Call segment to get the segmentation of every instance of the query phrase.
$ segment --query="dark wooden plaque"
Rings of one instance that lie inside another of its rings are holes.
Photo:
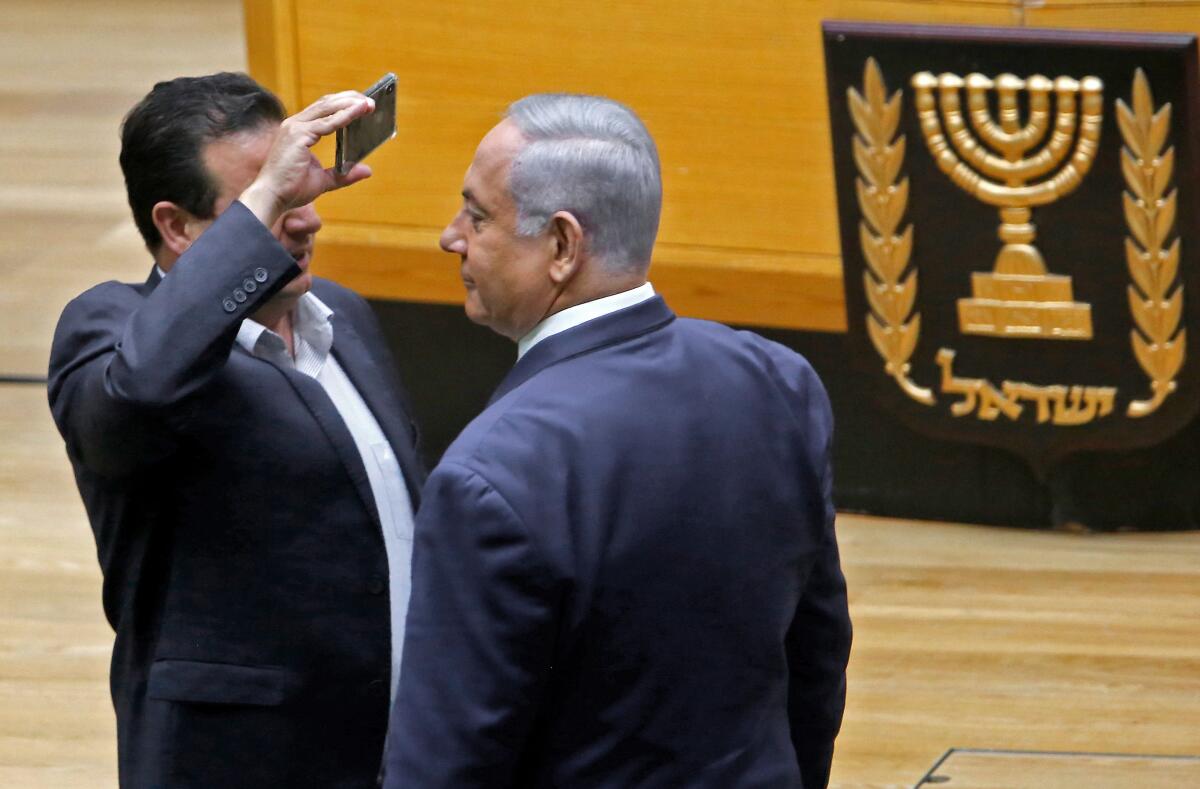
[[[1195,36],[1183,35],[915,26],[828,22],[823,25],[848,324],[848,352],[866,390],[901,421],[929,435],[1006,448],[1021,454],[1040,471],[1073,450],[1147,447],[1161,443],[1191,421],[1200,407],[1200,195],[1200,93]]]

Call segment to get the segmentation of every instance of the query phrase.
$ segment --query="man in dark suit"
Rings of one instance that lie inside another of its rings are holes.
[[[843,711],[850,626],[834,531],[830,468],[831,412],[823,387],[806,360],[780,345],[717,324],[677,318],[645,279],[662,204],[658,157],[653,141],[632,111],[595,97],[542,95],[519,100],[481,143],[464,181],[462,209],[442,234],[442,247],[460,257],[468,317],[518,341],[518,361],[484,410],[454,442],[428,480],[416,529],[413,586],[401,683],[389,733],[385,780],[387,787],[824,787]]]
[[[104,610],[116,633],[111,672],[122,787],[365,787],[376,785],[409,593],[412,515],[423,479],[404,393],[374,317],[362,298],[307,271],[320,221],[311,203],[318,195],[369,176],[361,163],[345,176],[323,169],[309,150],[317,140],[373,109],[367,97],[352,92],[330,95],[287,120],[277,99],[243,74],[221,74],[159,83],[123,123],[121,160],[133,215],[156,264],[145,284],[103,283],[71,301],[59,321],[50,362],[49,400],[93,528],[104,578]]]

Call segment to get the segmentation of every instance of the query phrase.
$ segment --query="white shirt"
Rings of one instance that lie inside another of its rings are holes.
[[[332,311],[313,294],[307,293],[300,298],[292,315],[294,360],[282,337],[251,319],[243,319],[236,341],[255,356],[313,377],[322,386],[349,430],[364,464],[381,523],[389,567],[392,653],[390,692],[394,702],[397,687],[411,585],[411,569],[414,517],[410,499],[397,458],[374,416],[350,380],[330,352],[333,341]]]
[[[518,340],[518,359],[522,358],[536,344],[549,337],[594,319],[642,302],[654,297],[655,293],[651,283],[647,282],[633,289],[579,304],[556,313],[545,318],[528,333]]]

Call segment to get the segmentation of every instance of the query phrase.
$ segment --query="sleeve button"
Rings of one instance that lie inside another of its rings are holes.
[[[258,284],[251,278],[247,277],[242,284],[242,290],[247,293],[253,293],[257,290]]]
[[[262,267],[257,267],[254,272],[254,279],[259,283],[265,283],[268,278],[268,271]]]
[[[237,303],[231,298],[227,297],[222,300],[222,306],[224,310],[228,313],[234,313],[237,309]]]
[[[232,293],[234,300],[239,303],[243,303],[247,300],[248,296],[243,290],[239,288],[235,288]]]

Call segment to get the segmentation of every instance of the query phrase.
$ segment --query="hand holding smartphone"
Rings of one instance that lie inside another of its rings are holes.
[[[375,101],[375,108],[373,112],[357,119],[344,128],[336,132],[335,168],[339,174],[347,174],[356,162],[360,162],[380,145],[396,135],[396,75],[390,71],[363,93]]]

